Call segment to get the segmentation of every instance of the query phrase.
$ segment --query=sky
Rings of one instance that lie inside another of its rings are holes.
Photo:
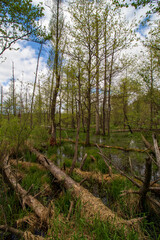
[[[7,93],[8,91],[9,84],[12,78],[12,67],[14,61],[14,74],[17,88],[19,84],[19,80],[24,82],[33,83],[35,78],[35,73],[37,62],[37,58],[40,46],[39,44],[23,41],[19,41],[13,46],[16,50],[6,50],[3,55],[0,59],[0,86],[3,86],[4,93]],[[142,15],[145,17],[145,13],[148,8],[146,7],[140,9],[136,11],[136,16],[135,13],[135,9],[132,7],[125,9],[124,7],[123,12],[126,16],[129,21],[136,19],[135,18],[139,20]],[[47,45],[44,45],[42,51],[39,64],[39,75],[43,73],[46,77],[48,71],[46,65],[49,49]],[[48,26],[51,16],[50,5],[51,7],[51,0],[42,0],[44,9],[44,16],[41,21],[42,25]],[[148,27],[140,24],[137,32],[141,38],[145,37],[148,31]],[[33,0],[34,5],[35,4],[39,3],[39,0]]]

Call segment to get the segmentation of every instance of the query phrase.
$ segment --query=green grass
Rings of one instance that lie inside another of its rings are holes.
[[[46,174],[46,170],[41,170],[36,167],[37,166],[32,166],[29,171],[23,179],[22,182],[22,187],[27,191],[31,186],[33,184],[32,188],[30,190],[30,194],[34,195],[35,194],[39,192],[43,183],[47,182],[50,183],[50,179],[49,178]]]

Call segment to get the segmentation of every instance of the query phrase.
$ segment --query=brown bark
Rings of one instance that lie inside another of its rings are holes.
[[[77,161],[78,154],[78,150],[79,134],[80,128],[81,112],[81,87],[80,72],[80,67],[79,65],[78,81],[78,95],[79,97],[78,102],[78,106],[77,121],[77,129],[76,138],[75,147],[74,156],[71,168],[70,167],[70,171],[69,174],[71,175],[75,166],[75,165]]]
[[[39,217],[42,222],[47,223],[48,219],[48,209],[45,207],[36,199],[25,190],[23,189],[19,183],[17,183],[17,180],[13,174],[11,170],[11,166],[8,162],[9,157],[8,156],[4,158],[3,165],[3,170],[7,178],[7,179],[15,191],[17,195],[21,198],[22,202],[22,206],[25,207],[25,205],[27,205],[32,209],[34,210],[35,214]]]
[[[154,153],[154,147],[147,141],[145,137],[141,134],[142,139],[146,147]]]
[[[113,72],[114,56],[115,51],[116,35],[116,31],[115,33],[113,46],[111,58],[111,63],[109,76],[109,80],[108,95],[108,99],[107,114],[107,126],[108,136],[110,136],[110,123],[111,107],[111,88],[112,78]]]
[[[159,170],[160,172],[160,151],[158,145],[157,139],[155,134],[153,134],[152,138],[153,136],[154,149],[156,157],[157,163]]]
[[[96,24],[96,134],[99,135],[100,133],[100,124],[99,109],[99,22],[98,18],[97,14],[98,15],[96,11],[96,20],[95,18]]]
[[[136,219],[126,220],[119,217],[107,207],[104,205],[100,199],[95,197],[89,192],[77,183],[71,178],[68,176],[62,171],[43,155],[41,154],[36,150],[31,147],[29,147],[30,151],[36,155],[39,162],[49,170],[58,181],[63,183],[64,187],[70,191],[73,196],[80,199],[81,200],[83,212],[88,219],[92,219],[96,217],[97,216],[102,221],[108,221],[114,223],[114,224],[117,228],[121,228],[123,227],[123,225],[126,230],[134,227],[136,228],[137,227],[137,223],[140,219]]]
[[[26,240],[44,240],[44,238],[40,236],[36,236],[31,233],[30,231],[26,231],[24,232],[15,228],[4,225],[0,225],[0,231],[11,232],[11,233],[16,235],[20,237],[22,237]]]
[[[152,171],[152,162],[150,158],[148,158],[146,159],[145,172],[145,176],[143,185],[140,190],[139,193],[140,191],[140,208],[141,206],[143,210],[145,209],[146,197],[148,191],[149,193],[149,188],[151,179]]]
[[[51,134],[50,145],[53,146],[56,144],[56,120],[55,122],[56,109],[57,97],[59,89],[60,83],[60,74],[58,70],[59,68],[58,62],[59,54],[59,43],[60,33],[59,24],[60,18],[59,20],[60,10],[60,0],[57,0],[56,18],[56,26],[55,47],[55,56],[53,72],[55,72],[56,82],[55,87],[53,92],[51,108],[51,119],[52,123],[51,128],[52,126]]]
[[[86,153],[83,158],[81,162],[80,169],[81,170],[82,170],[87,157],[87,153]]]

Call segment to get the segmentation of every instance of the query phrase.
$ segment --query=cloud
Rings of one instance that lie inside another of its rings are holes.
[[[37,63],[37,54],[36,49],[35,49],[30,46],[25,45],[21,42],[14,44],[14,48],[15,47],[20,49],[16,51],[14,50],[11,51],[7,50],[4,53],[3,58],[6,58],[6,60],[0,64],[0,72],[1,76],[0,80],[0,84],[4,86],[4,92],[7,92],[9,89],[9,84],[11,81],[13,74],[12,75],[13,67],[13,62],[14,64],[14,75],[17,87],[19,86],[18,81],[18,80],[22,80],[22,74],[23,76],[23,82],[26,83],[33,83],[35,78],[35,74]],[[40,58],[39,67],[39,74],[42,72],[46,72],[46,63],[42,57]]]

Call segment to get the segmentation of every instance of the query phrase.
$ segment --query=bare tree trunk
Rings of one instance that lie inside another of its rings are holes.
[[[72,119],[71,124],[73,129],[75,129],[75,125],[74,112],[74,88],[73,90],[74,87],[72,83],[72,98],[71,105]]]
[[[1,116],[3,116],[3,86],[1,86]]]
[[[150,129],[154,128],[153,127],[153,63],[152,54],[152,50],[151,53],[151,70],[150,75],[151,79],[150,92]]]
[[[88,77],[87,92],[87,109],[88,113],[87,120],[87,125],[86,140],[86,145],[90,145],[90,131],[91,115],[91,54],[90,43],[89,45],[89,54],[88,69]]]
[[[106,108],[107,92],[107,47],[106,32],[106,19],[105,17],[104,37],[104,53],[105,57],[104,55],[105,60],[104,73],[104,90],[103,105],[103,135],[107,134],[106,133],[105,130],[106,132]]]
[[[62,128],[61,130],[62,126],[62,122],[61,115],[62,101],[61,94],[61,89],[60,92],[60,99],[59,112],[59,131],[60,145],[61,143],[61,136]]]
[[[73,170],[75,167],[75,165],[77,161],[78,153],[78,148],[79,134],[80,128],[81,112],[81,81],[80,77],[81,79],[80,73],[81,75],[80,71],[80,67],[79,65],[78,81],[78,106],[77,121],[77,129],[76,138],[75,147],[74,156],[71,168],[70,169],[70,173],[69,171],[70,176],[72,174]]]
[[[81,112],[82,120],[83,132],[86,133],[85,124],[84,115],[84,111],[81,103]]]
[[[58,72],[58,66],[59,48],[59,16],[60,0],[57,0],[57,7],[56,24],[56,38],[55,55],[55,60],[54,65],[56,80],[56,84],[53,93],[52,103],[51,110],[51,122],[52,120],[51,129],[51,134],[50,145],[52,145],[52,146],[56,144],[56,123],[55,119],[56,111],[56,105],[57,97],[59,89],[60,83],[60,74]]]
[[[100,126],[99,111],[99,27],[97,13],[96,14],[96,135],[99,135],[100,133],[100,129],[99,124]]]
[[[35,78],[33,90],[32,96],[31,107],[31,113],[30,126],[32,129],[33,123],[33,107],[35,92],[36,86],[38,73],[39,63],[41,53],[43,44],[41,43],[38,56],[37,60],[37,64],[36,69]]]
[[[145,176],[143,185],[140,190],[140,206],[144,211],[145,209],[146,197],[147,193],[149,190],[150,184],[152,173],[152,162],[150,158],[148,158],[146,159],[145,170]]]
[[[16,116],[16,106],[15,93],[15,83],[14,70],[14,62],[12,62],[12,74],[13,86],[12,84],[13,90],[12,88],[13,97],[12,95],[13,101],[13,115]]]
[[[115,33],[113,47],[111,58],[111,64],[110,68],[109,81],[108,96],[108,100],[107,115],[107,126],[108,136],[110,136],[110,123],[111,107],[111,87],[112,77],[113,71],[114,55],[115,50],[116,36],[116,31]]]

